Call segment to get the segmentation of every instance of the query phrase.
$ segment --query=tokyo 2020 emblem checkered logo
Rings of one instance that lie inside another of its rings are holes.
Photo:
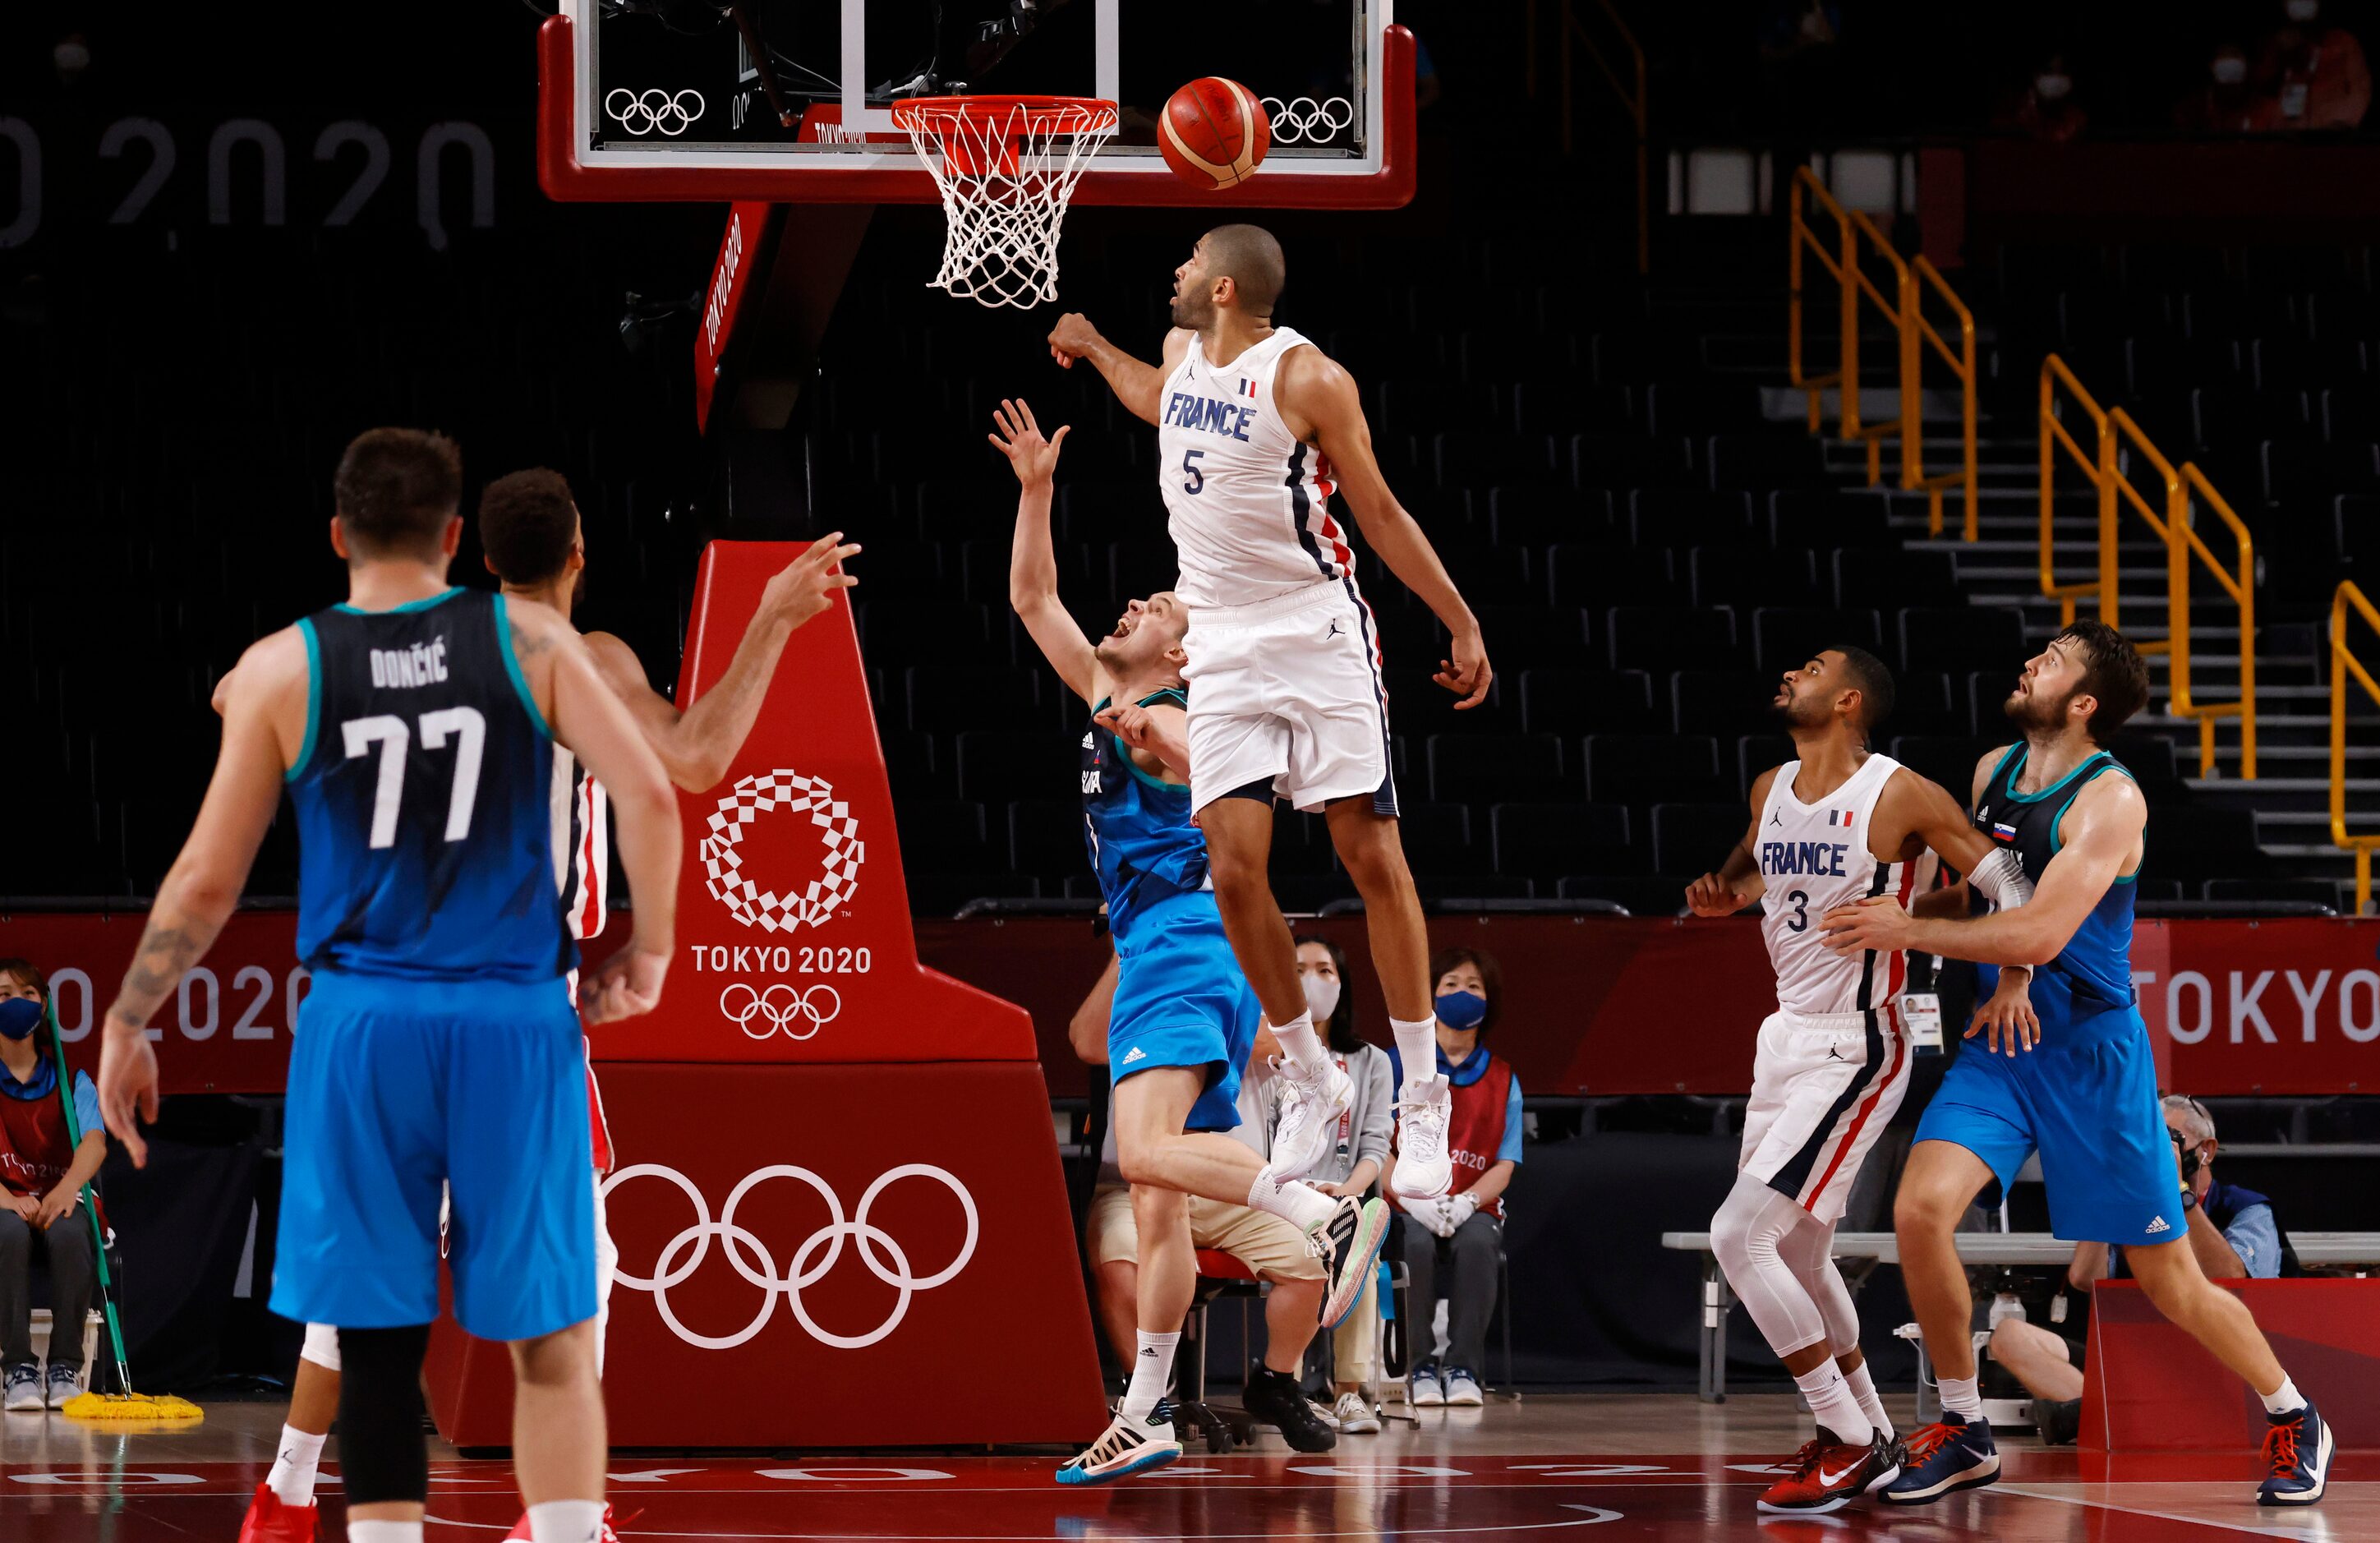
[[[739,923],[771,932],[821,925],[853,896],[866,848],[847,803],[837,799],[831,783],[780,768],[739,779],[708,820],[710,834],[698,844],[710,892]],[[820,830],[824,851],[822,870],[795,892],[789,883],[783,893],[746,872],[742,842],[759,818],[780,811],[807,820]]]

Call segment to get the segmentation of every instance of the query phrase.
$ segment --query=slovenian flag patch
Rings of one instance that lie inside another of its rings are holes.
[[[2016,828],[2010,824],[1995,822],[1992,828],[1993,833],[1997,839],[2005,842],[2013,842],[2017,835]]]

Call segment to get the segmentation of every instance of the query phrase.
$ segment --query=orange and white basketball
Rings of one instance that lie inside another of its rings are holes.
[[[1268,117],[1257,96],[1242,84],[1220,77],[1196,79],[1176,91],[1166,103],[1160,123],[1160,146],[1169,167],[1184,181],[1207,190],[1232,187],[1251,176],[1266,157],[1269,136]]]

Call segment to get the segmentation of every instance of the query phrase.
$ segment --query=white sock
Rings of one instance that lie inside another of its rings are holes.
[[[1293,1180],[1278,1180],[1260,1172],[1252,1185],[1246,1203],[1254,1209],[1283,1218],[1305,1232],[1328,1221],[1336,1209],[1336,1200],[1305,1185]]]
[[[278,1452],[266,1483],[285,1504],[304,1505],[312,1504],[319,1463],[327,1436],[308,1433],[285,1423],[282,1429]]]
[[[1328,1063],[1327,1055],[1313,1025],[1311,1014],[1308,1010],[1284,1025],[1268,1027],[1281,1049],[1283,1061],[1300,1078],[1312,1077]]]
[[[552,1500],[527,1508],[533,1543],[595,1543],[601,1533],[606,1506],[602,1500]]]
[[[1144,1330],[1137,1333],[1137,1353],[1128,1386],[1118,1413],[1128,1421],[1144,1421],[1163,1397],[1169,1385],[1181,1332],[1151,1333]]]
[[[1984,1417],[1979,1388],[1979,1374],[1963,1379],[1939,1378],[1937,1383],[1941,1406],[1947,1412],[1959,1414],[1969,1423],[1980,1421]]]
[[[349,1521],[346,1530],[348,1543],[424,1543],[424,1524],[419,1521],[407,1522],[389,1521]]]
[[[1863,1413],[1876,1430],[1888,1439],[1896,1433],[1875,1386],[1867,1365],[1864,1359],[1858,1367],[1844,1374],[1846,1382]]]
[[[1430,1017],[1410,1023],[1391,1018],[1390,1022],[1405,1087],[1436,1075],[1437,1051],[1435,1020]]]
[[[1795,1381],[1809,1403],[1818,1425],[1833,1434],[1840,1444],[1864,1446],[1873,1440],[1873,1430],[1840,1368],[1830,1359],[1810,1372],[1796,1376]]]
[[[2304,1408],[2308,1403],[2296,1388],[2293,1380],[2285,1374],[2284,1382],[2274,1393],[2263,1396],[2264,1406],[2268,1414],[2276,1415],[2287,1414]]]

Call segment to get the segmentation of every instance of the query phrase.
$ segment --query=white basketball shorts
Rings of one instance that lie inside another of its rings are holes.
[[[1802,1206],[1819,1224],[1831,1227],[1840,1219],[1860,1168],[1906,1094],[1911,1051],[1892,1007],[1869,1012],[1805,1016],[1779,1010],[1765,1021],[1759,1034],[1753,1087],[1746,1110],[1740,1168]]]
[[[1315,811],[1342,797],[1368,796],[1378,813],[1394,817],[1397,808],[1390,760],[1386,701],[1377,635],[1370,614],[1347,581],[1327,580],[1250,606],[1195,609],[1184,641],[1193,808],[1261,784],[1302,811]]]

